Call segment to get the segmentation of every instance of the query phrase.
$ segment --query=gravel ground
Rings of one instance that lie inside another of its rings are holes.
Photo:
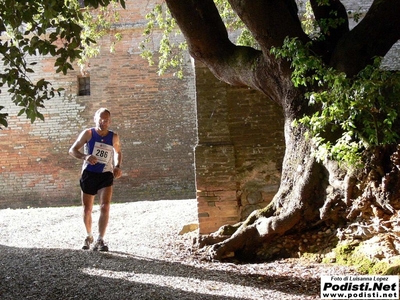
[[[192,248],[192,242],[197,232],[178,234],[184,225],[197,222],[196,214],[197,208],[196,200],[165,200],[161,201],[145,201],[112,205],[109,227],[105,238],[109,245],[110,252],[97,252],[80,250],[85,234],[81,216],[81,207],[15,209],[0,209],[0,299],[152,299],[186,299],[190,300],[217,299],[223,300],[236,299],[319,299],[320,275],[341,275],[357,274],[354,270],[342,267],[317,264],[308,264],[295,259],[258,264],[239,264],[201,261]],[[96,206],[93,213],[93,220],[97,220],[100,208]]]

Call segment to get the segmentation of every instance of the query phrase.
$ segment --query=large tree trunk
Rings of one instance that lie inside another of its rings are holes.
[[[310,140],[304,139],[304,133],[301,127],[293,127],[288,118],[285,125],[286,150],[283,165],[281,185],[278,192],[269,206],[263,209],[255,211],[241,225],[232,236],[223,241],[216,244],[210,249],[208,254],[214,259],[222,259],[226,257],[239,256],[245,259],[251,259],[255,252],[255,249],[263,243],[270,241],[282,235],[291,230],[296,226],[296,230],[301,230],[318,221],[320,215],[319,210],[323,205],[326,195],[326,189],[329,178],[328,173],[324,166],[315,159],[311,152],[312,150]],[[212,239],[208,239],[207,243],[212,243]]]

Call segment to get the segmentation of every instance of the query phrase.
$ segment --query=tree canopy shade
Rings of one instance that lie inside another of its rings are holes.
[[[108,20],[102,18],[102,9],[98,10],[96,16],[88,11],[101,7],[105,7],[119,3],[124,7],[124,0],[64,0],[60,1],[54,0],[34,1],[0,0],[0,30],[1,34],[0,55],[3,66],[0,76],[0,88],[7,87],[7,92],[12,95],[12,101],[21,108],[20,115],[25,114],[32,122],[37,118],[44,119],[38,108],[43,107],[44,101],[53,97],[62,90],[53,88],[50,82],[44,79],[33,81],[30,77],[34,72],[34,66],[37,62],[35,57],[50,55],[56,58],[55,66],[57,72],[65,73],[72,69],[72,62],[93,54],[95,40],[105,32],[100,29],[109,26]],[[0,118],[0,125],[7,126],[7,113],[1,113]],[[0,106],[0,111],[5,107]]]
[[[284,115],[286,148],[280,188],[270,205],[251,214],[230,237],[226,238],[224,229],[205,239],[203,244],[214,244],[207,253],[211,258],[222,259],[233,255],[249,258],[260,252],[259,248],[276,242],[288,233],[303,232],[322,225],[335,224],[337,232],[360,221],[369,225],[373,216],[384,216],[388,220],[396,215],[400,206],[398,158],[399,100],[399,75],[395,72],[380,69],[380,57],[384,57],[400,37],[400,2],[396,0],[377,0],[372,2],[367,12],[353,29],[349,28],[349,14],[340,0],[310,0],[308,8],[312,14],[313,30],[307,31],[299,16],[298,3],[293,0],[271,1],[260,0],[244,1],[230,0],[226,1],[244,25],[247,31],[255,40],[257,47],[238,45],[231,41],[226,25],[217,6],[222,1],[204,0],[166,0],[167,7],[186,39],[191,56],[205,64],[217,78],[232,85],[250,87],[261,92],[282,107]]]

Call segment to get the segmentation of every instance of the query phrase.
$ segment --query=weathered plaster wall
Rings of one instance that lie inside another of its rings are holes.
[[[230,86],[218,80],[203,65],[197,64],[196,69],[198,141],[195,151],[196,180],[200,230],[201,235],[212,232],[226,224],[233,224],[246,218],[253,210],[266,206],[272,199],[279,186],[282,160],[284,151],[283,118],[281,109],[260,93],[246,88],[239,88]]]

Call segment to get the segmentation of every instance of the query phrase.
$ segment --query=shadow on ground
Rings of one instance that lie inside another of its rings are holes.
[[[103,253],[90,251],[61,249],[17,248],[0,245],[0,299],[141,299],[218,299],[222,300],[237,299],[256,299],[254,295],[250,297],[252,293],[257,293],[262,295],[264,299],[277,299],[274,295],[284,293],[299,299],[318,294],[319,281],[315,279],[303,278],[295,278],[291,276],[270,276],[263,274],[256,274],[246,275],[229,271],[204,269],[200,267],[140,257],[129,254],[116,252]],[[247,289],[249,298],[236,295],[232,291],[224,296],[222,290],[229,290],[229,286],[239,286],[240,290],[245,293]]]

